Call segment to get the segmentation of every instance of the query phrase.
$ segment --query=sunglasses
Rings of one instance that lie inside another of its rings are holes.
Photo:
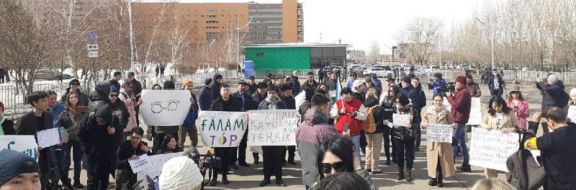
[[[111,94],[108,96],[113,97],[117,97],[119,95],[117,94]]]
[[[70,85],[78,85],[79,86],[81,84],[77,83],[74,83]]]
[[[337,172],[344,172],[345,170],[344,166],[344,162],[340,161],[341,162],[331,163],[322,163],[321,165],[321,169],[322,173],[327,174],[327,173],[331,173],[333,170]]]

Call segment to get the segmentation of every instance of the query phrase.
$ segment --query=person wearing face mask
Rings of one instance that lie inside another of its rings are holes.
[[[353,98],[352,93],[349,88],[343,88],[341,91],[342,98],[336,102],[330,113],[331,117],[337,121],[335,123],[337,131],[350,139],[354,144],[354,153],[359,159],[361,156],[361,150],[360,139],[362,128],[362,121],[366,120],[367,116],[366,109],[360,100]]]
[[[502,97],[498,96],[492,96],[489,102],[488,114],[484,115],[480,127],[490,130],[498,130],[504,133],[514,132],[518,126],[518,122],[515,114],[507,105],[505,101]],[[496,170],[485,168],[485,174],[486,178],[496,178],[498,173],[503,173]]]
[[[282,178],[282,152],[285,152],[284,147],[280,146],[262,146],[262,151],[264,162],[263,172],[264,178],[260,184],[260,188],[271,183],[270,179],[273,174],[276,178],[276,184],[280,186],[286,186]],[[258,110],[270,110],[287,109],[286,105],[279,97],[277,88],[274,86],[270,86],[267,90],[267,95],[266,99],[261,102],[258,106]]]
[[[302,180],[307,190],[313,184],[320,179],[319,169],[317,163],[319,154],[321,150],[319,146],[333,138],[340,136],[332,126],[328,124],[330,107],[328,105],[329,99],[326,95],[316,94],[311,99],[311,109],[307,110],[303,117],[304,117],[304,121],[300,123],[296,133],[296,143],[301,161],[302,171]]]
[[[455,172],[454,161],[452,157],[451,143],[444,143],[428,141],[426,150],[428,175],[430,178],[428,185],[442,187],[444,178],[454,176]],[[443,105],[443,96],[438,95],[433,98],[434,102],[432,106],[427,107],[422,118],[423,118],[421,125],[425,128],[429,126],[429,124],[442,124],[455,126],[457,125],[453,125],[454,119],[450,113]]]
[[[220,169],[213,172],[213,177],[210,182],[210,186],[215,186],[217,183],[218,172],[222,174],[222,184],[230,184],[227,177],[230,164],[231,165],[235,163],[236,154],[235,147],[221,147],[217,148],[214,148],[214,155],[221,158],[221,165]],[[228,85],[223,84],[220,89],[219,97],[215,100],[212,103],[209,110],[212,111],[224,111],[237,112],[241,111],[242,107],[241,102],[238,98],[232,96]]]

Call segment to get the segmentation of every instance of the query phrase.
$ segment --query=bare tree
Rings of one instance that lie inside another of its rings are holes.
[[[380,60],[380,49],[378,43],[376,41],[372,41],[368,55],[368,62],[371,64],[377,64]]]
[[[401,45],[408,55],[410,60],[414,61],[417,64],[426,64],[429,58],[436,48],[437,46],[438,38],[442,24],[439,20],[428,18],[418,18],[413,20],[407,25],[400,38]]]

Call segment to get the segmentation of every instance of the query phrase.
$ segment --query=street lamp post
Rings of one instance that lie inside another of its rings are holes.
[[[495,67],[495,61],[494,44],[494,34],[492,26],[492,24],[490,24],[488,29],[490,34],[490,38],[491,54],[491,66],[493,70]],[[485,27],[487,27],[485,23],[486,22],[481,21],[478,17],[475,17],[476,21],[483,25]]]

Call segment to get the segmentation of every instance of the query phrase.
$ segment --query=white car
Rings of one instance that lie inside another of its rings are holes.
[[[369,74],[376,74],[378,78],[382,78],[393,77],[394,73],[393,72],[389,66],[373,66],[368,68],[364,71],[364,75]]]

